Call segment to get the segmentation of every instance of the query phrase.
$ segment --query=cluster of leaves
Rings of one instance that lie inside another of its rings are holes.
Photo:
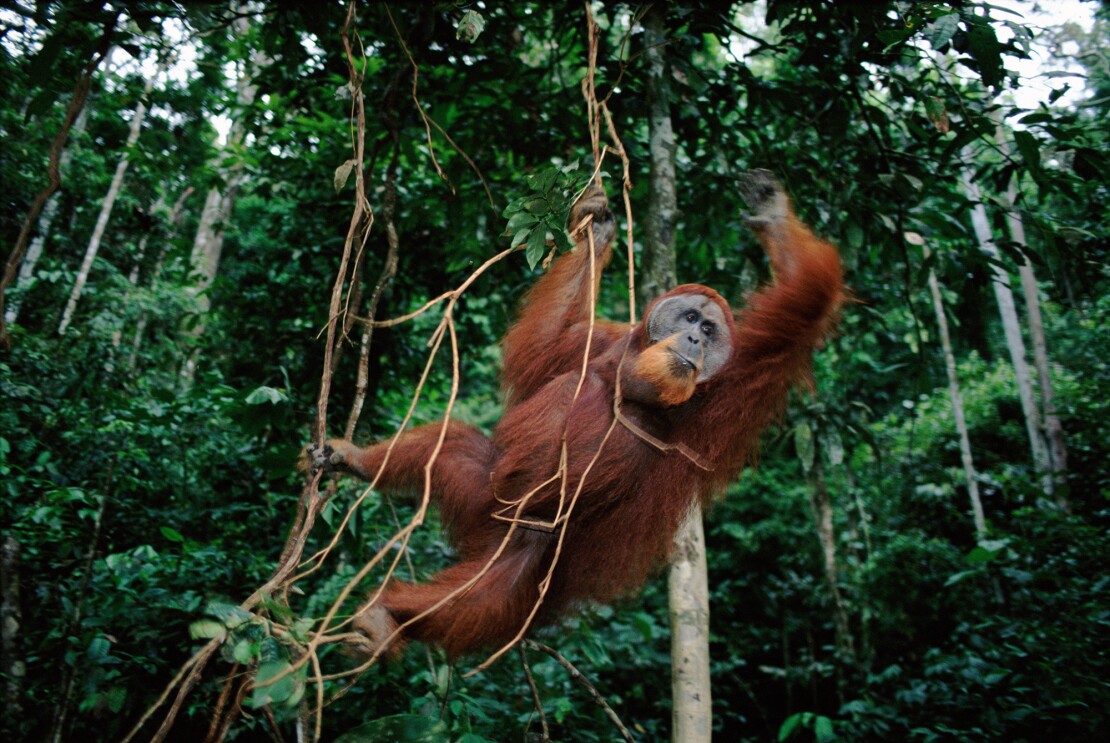
[[[508,220],[506,228],[507,233],[512,236],[511,247],[526,245],[526,258],[530,268],[534,268],[543,256],[548,239],[553,240],[556,250],[569,250],[572,246],[565,230],[577,227],[567,223],[572,206],[582,191],[586,178],[590,175],[579,172],[579,165],[577,161],[563,168],[546,170],[540,173],[526,176],[524,180],[530,192],[510,202],[501,215]]]

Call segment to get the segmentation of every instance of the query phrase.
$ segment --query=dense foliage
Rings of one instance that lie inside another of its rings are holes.
[[[969,0],[855,3],[773,0],[765,2],[678,2],[666,5],[679,193],[678,274],[738,300],[766,274],[758,246],[745,232],[734,179],[749,167],[771,167],[793,193],[803,216],[842,247],[855,301],[818,361],[816,395],[797,394],[782,425],[766,438],[758,468],[747,472],[708,516],[715,735],[721,740],[1092,740],[1109,738],[1110,412],[1107,146],[1110,142],[1110,13],[1098,5],[1093,26],[1033,24],[1031,3],[1013,3],[1019,14]],[[107,39],[115,50],[93,73],[84,122],[72,130],[52,218],[34,221],[45,246],[31,277],[7,288],[10,347],[0,352],[5,740],[119,740],[136,723],[204,637],[230,630],[233,639],[187,699],[170,738],[202,740],[229,671],[283,663],[288,649],[233,607],[266,581],[279,557],[305,482],[293,465],[310,432],[325,357],[322,335],[354,199],[352,98],[341,34],[348,7],[340,3],[2,2],[0,6],[0,232],[9,251],[46,180],[46,163],[81,71]],[[536,225],[557,225],[570,190],[593,165],[581,85],[587,63],[584,7],[547,3],[359,3],[356,54],[366,106],[365,182],[378,218],[396,181],[397,276],[384,285],[376,316],[394,318],[459,285],[482,262],[515,241],[528,248],[486,272],[461,299],[457,315],[462,367],[456,416],[488,429],[499,416],[497,343],[546,249]],[[358,728],[349,740],[514,740],[541,729],[518,655],[468,678],[433,651],[369,671],[323,712],[325,740]],[[663,580],[617,607],[596,607],[539,637],[581,668],[640,740],[664,740],[670,731],[668,634]],[[1023,411],[992,288],[995,265],[1015,277],[1027,258],[1037,278],[1068,469],[1050,495],[1031,455]],[[596,74],[631,164],[633,214],[647,199],[648,123],[638,6],[594,2],[602,34]],[[284,601],[265,599],[257,611],[300,636],[408,516],[411,505],[367,498],[330,560]],[[374,330],[359,439],[387,436],[403,421],[439,315],[434,311],[409,324]],[[553,740],[614,740],[606,715],[553,658],[528,651]],[[248,693],[226,739],[292,738],[304,674]],[[987,533],[976,534],[928,282],[931,272],[943,289]],[[156,73],[147,114],[71,327],[57,330],[125,145],[146,78]],[[199,278],[195,239],[212,189],[231,194],[232,211],[214,222],[224,242],[211,286]],[[327,419],[339,433],[355,395],[359,330],[340,345]],[[451,388],[450,358],[439,358],[415,410],[416,423],[441,417]],[[357,283],[368,299],[387,265],[388,232],[374,223]],[[973,232],[964,172],[981,188],[1000,256],[986,257]],[[448,556],[432,522],[409,545],[416,575],[431,574]],[[1014,65],[1033,56],[1048,69],[1073,64],[1031,105]],[[325,544],[360,488],[341,481],[306,554]],[[626,265],[618,257],[603,288],[603,316],[627,316]],[[1012,183],[1027,239],[1008,231],[1006,193]],[[610,155],[603,167],[616,203],[622,165]],[[326,651],[329,666],[350,666],[338,652]],[[822,493],[833,531],[821,532]]]

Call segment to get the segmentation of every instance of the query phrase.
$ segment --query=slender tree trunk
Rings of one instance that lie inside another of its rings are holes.
[[[709,643],[709,597],[705,542],[701,508],[696,503],[676,536],[676,552],[668,573],[669,615],[671,634],[672,689],[672,740],[681,743],[712,740],[712,708]]]
[[[1045,434],[1048,445],[1048,453],[1053,480],[1053,488],[1057,504],[1066,511],[1071,509],[1066,493],[1067,451],[1061,422],[1055,406],[1053,389],[1038,288],[1032,265],[1028,257],[1028,244],[1026,239],[1023,220],[1016,204],[1017,194],[1017,173],[1010,179],[1006,194],[1006,217],[1011,240],[1023,250],[1024,260],[1018,268],[1028,315],[1028,325],[1034,360],[1040,391]],[[1003,129],[1000,124],[996,131],[996,139],[1003,152],[1008,155],[1012,152]]]
[[[233,210],[238,191],[245,177],[244,163],[237,158],[223,173],[224,189],[213,188],[208,192],[194,242],[192,254],[192,265],[199,278],[191,290],[196,298],[196,308],[199,320],[186,335],[193,343],[203,335],[211,305],[208,292],[218,273],[227,223]],[[269,64],[269,59],[259,50],[254,50],[243,64],[236,83],[236,100],[238,114],[232,123],[224,150],[233,152],[243,145],[247,131],[248,109],[255,103],[258,90],[256,78],[261,68]],[[197,357],[194,349],[186,359],[181,374],[186,385],[190,385],[195,374]],[[233,25],[236,35],[243,39],[248,36],[250,29],[249,18],[243,16],[236,19]],[[240,11],[244,9],[244,4],[239,4]]]
[[[207,194],[194,241],[191,260],[194,271],[198,278],[191,291],[195,299],[195,308],[199,318],[186,335],[193,343],[203,335],[207,324],[207,317],[211,308],[211,301],[208,292],[218,273],[227,221],[231,214],[243,174],[241,165],[235,164],[227,175],[223,191],[213,188]],[[191,349],[185,363],[181,376],[190,385],[196,370],[196,351]]]
[[[52,224],[60,205],[60,194],[56,191],[48,199],[39,220],[38,232],[30,244],[23,259],[16,284],[18,288],[25,288],[32,278],[37,264],[43,253],[46,241],[50,234]],[[87,104],[82,107],[70,131],[71,137],[79,135],[85,131],[91,107]],[[10,324],[17,321],[23,298],[18,298],[11,302],[5,316],[5,321]],[[67,146],[62,153],[59,164],[59,176],[68,171],[73,157],[73,147]],[[109,78],[113,70],[112,57],[113,47],[106,53],[103,78]]]
[[[672,671],[672,741],[679,743],[708,743],[712,736],[712,700],[709,667],[709,598],[703,520],[700,506],[696,502],[675,538],[675,551],[668,578]],[[666,59],[666,7],[661,5],[650,9],[644,18],[647,77],[646,89],[649,112],[649,142],[651,161],[649,204],[645,219],[644,248],[639,285],[641,306],[676,285],[675,222],[677,215],[676,181],[674,164],[676,148],[670,111],[670,69]]]
[[[854,641],[851,634],[846,606],[839,585],[839,572],[832,504],[819,452],[815,452],[814,460],[810,469],[810,482],[807,490],[810,507],[822,552],[825,575],[833,605],[837,647],[839,652],[846,660],[854,665],[856,660]]]
[[[1025,420],[1035,470],[1043,476],[1045,489],[1051,494],[1053,484],[1049,472],[1048,452],[1041,433],[1040,414],[1035,399],[1030,371],[1026,359],[1025,349],[1009,277],[999,265],[1000,255],[993,238],[987,214],[978,185],[972,179],[969,169],[965,167],[961,174],[964,187],[972,206],[972,223],[981,249],[990,259],[994,275],[992,283],[1001,318],[1014,372]],[[965,152],[965,163],[972,159]]]
[[[1031,264],[1027,257],[1018,270],[1029,315],[1028,324],[1034,355],[1034,363],[1040,390],[1045,435],[1048,443],[1048,455],[1053,477],[1053,490],[1058,505],[1065,510],[1070,510],[1070,504],[1064,490],[1067,468],[1067,450],[1061,422],[1055,403],[1042,316],[1040,311],[1038,286]],[[1020,241],[1024,246],[1024,232],[1020,217],[1011,217],[1011,232],[1015,241]]]
[[[644,17],[647,76],[646,90],[649,110],[649,149],[651,160],[649,207],[645,220],[646,241],[640,268],[639,290],[642,298],[641,306],[677,285],[674,229],[678,212],[676,190],[675,161],[676,148],[670,110],[671,97],[670,80],[671,70],[666,57],[665,4],[652,7]]]
[[[19,553],[21,544],[11,531],[5,531],[0,546],[0,633],[2,637],[0,671],[4,676],[5,722],[0,727],[8,740],[14,740],[17,727],[16,722],[23,718],[22,693],[22,681],[25,674],[25,664],[20,651],[21,637],[21,618]]]
[[[143,93],[134,111],[127,139],[108,191],[102,204],[100,212],[74,285],[62,315],[58,330],[58,335],[64,335],[72,320],[78,302],[81,296],[93,263],[97,255],[116,200],[120,192],[125,175],[128,168],[131,150],[138,140],[147,110],[147,100],[156,78],[161,74],[162,64],[145,83]]]
[[[969,434],[960,391],[956,365],[943,302],[935,272],[930,269],[928,282],[938,325],[939,334],[944,355],[954,420],[959,438],[961,457],[977,536],[980,541],[986,537],[985,517],[980,495],[970,444]],[[925,256],[929,255],[928,248],[925,248]]]
[[[43,254],[45,243],[49,236],[53,221],[57,214],[61,200],[59,192],[55,192],[47,200],[39,220],[38,232],[28,247],[19,269],[16,285],[17,289],[24,290],[33,277],[37,263]],[[10,325],[18,320],[23,298],[18,296],[10,302],[5,315],[5,321]],[[89,108],[87,104],[80,112],[71,129],[71,135],[79,135],[84,131],[88,118]],[[59,174],[68,172],[73,156],[73,147],[67,146],[61,156],[59,164]]]
[[[111,39],[118,21],[118,12],[104,27],[99,46],[79,75],[62,124],[52,143],[47,167],[48,183],[36,197],[24,221],[17,239],[6,261],[3,275],[0,279],[0,347],[11,346],[7,329],[5,305],[5,292],[14,280],[29,242],[31,230],[37,223],[45,204],[61,185],[60,160],[67,139],[76,118],[84,106],[93,74],[111,47]]]

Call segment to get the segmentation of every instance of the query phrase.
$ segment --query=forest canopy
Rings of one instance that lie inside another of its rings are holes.
[[[666,572],[612,606],[591,605],[487,665],[485,655],[453,663],[431,646],[349,676],[357,663],[321,636],[332,612],[345,618],[387,575],[422,580],[453,561],[434,510],[296,469],[304,445],[337,434],[365,443],[450,416],[488,432],[507,407],[499,383],[502,338],[526,290],[571,243],[564,229],[574,198],[596,172],[617,215],[617,254],[598,295],[597,317],[636,321],[649,300],[682,281],[711,285],[736,308],[771,272],[745,221],[741,175],[759,167],[773,172],[813,231],[839,246],[851,295],[835,333],[816,354],[813,390],[799,389],[761,444],[758,459],[704,515],[714,740],[1110,740],[1110,591],[1110,336],[1110,229],[1110,6],[1099,1],[743,2],[212,2],[0,0],[0,168],[4,273],[0,285],[0,618],[5,740],[455,740],[661,740],[673,735]]]

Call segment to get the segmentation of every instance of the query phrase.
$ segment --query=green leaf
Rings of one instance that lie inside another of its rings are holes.
[[[529,227],[540,221],[533,215],[523,211],[515,212],[509,220],[506,229],[507,232],[514,233],[518,232],[521,228]]]
[[[780,743],[789,739],[794,732],[802,723],[803,716],[808,713],[796,713],[786,718],[780,728],[777,739]]]
[[[114,714],[119,713],[122,709],[126,700],[127,692],[125,687],[119,686],[113,686],[105,693],[105,698],[109,711]]]
[[[417,715],[402,714],[377,719],[349,731],[336,738],[334,743],[440,743],[449,739],[449,729],[446,723],[436,718]]]
[[[529,188],[546,196],[550,194],[556,184],[557,180],[561,174],[557,169],[552,168],[526,177],[525,181]]]
[[[1005,71],[1001,55],[1002,48],[992,27],[984,22],[971,26],[967,33],[969,51],[977,63],[982,80],[985,85],[993,87],[999,85],[1002,81]]]
[[[541,228],[530,227],[522,229],[515,234],[511,244],[511,248],[516,248],[528,239],[533,231]]]
[[[1024,125],[1030,125],[1040,123],[1053,122],[1055,119],[1054,115],[1043,111],[1039,111],[1025,115],[1019,121]]]
[[[525,208],[525,204],[529,197],[520,197],[515,199],[508,204],[502,213],[503,217],[508,218],[512,215],[524,209]]]
[[[249,393],[244,402],[249,405],[257,405],[265,403],[277,404],[288,400],[288,397],[283,390],[267,386],[260,386]]]
[[[952,13],[942,16],[926,26],[923,33],[925,37],[929,42],[933,49],[939,49],[947,44],[955,33],[958,27],[959,19],[959,13]]]
[[[1014,132],[1015,142],[1019,150],[1026,165],[1034,176],[1039,173],[1041,164],[1039,147],[1036,138],[1029,131],[1020,130]]]
[[[818,743],[827,743],[836,739],[834,731],[832,720],[828,717],[817,715],[814,719],[814,732]]]
[[[221,636],[227,631],[223,624],[212,619],[205,618],[190,623],[189,632],[192,639],[210,639]]]
[[[206,608],[205,613],[220,620],[221,623],[229,629],[233,629],[252,619],[254,615],[237,605],[221,602],[210,602]]]
[[[551,205],[548,199],[543,197],[537,197],[529,199],[524,206],[529,212],[539,217],[545,216],[552,211]]]
[[[290,630],[295,639],[299,641],[307,641],[308,635],[314,624],[315,620],[311,618],[300,618],[294,622]]]
[[[570,240],[565,231],[561,226],[556,226],[551,229],[551,233],[554,239],[557,249],[564,252],[573,248],[573,244]]]
[[[912,34],[912,30],[908,29],[900,29],[896,30],[881,30],[876,33],[877,38],[886,46],[885,51],[904,42]]]
[[[306,688],[307,666],[303,666],[292,673],[292,678],[294,686],[294,690],[284,702],[284,706],[288,708],[296,707],[302,699]]]
[[[804,471],[808,473],[811,470],[814,463],[815,451],[813,431],[808,424],[803,422],[796,427],[794,433],[794,440],[797,455],[803,466]]]
[[[863,228],[858,223],[853,221],[847,224],[845,228],[846,239],[845,242],[854,247],[861,247],[864,245],[865,235]]]
[[[1102,178],[1108,167],[1108,163],[1103,153],[1091,148],[1080,148],[1075,150],[1075,155],[1073,161],[1073,169],[1078,176],[1083,179],[1101,182]]]
[[[273,703],[282,702],[290,698],[296,690],[296,681],[292,673],[287,673],[292,664],[285,660],[264,662],[260,665],[255,677],[251,705],[257,709]]]
[[[632,616],[632,625],[639,633],[645,642],[651,642],[654,638],[654,620],[650,615],[644,612],[638,612]]]
[[[50,84],[53,65],[59,54],[66,46],[66,40],[61,32],[55,32],[46,38],[39,50],[32,58],[26,69],[28,78],[34,85],[51,88],[51,96],[56,98],[56,93]]]
[[[544,254],[546,239],[546,230],[542,225],[533,229],[529,237],[526,252],[526,257],[530,269],[534,269],[542,258]]]
[[[248,664],[256,654],[256,644],[248,639],[242,639],[235,643],[232,649],[232,656],[236,662],[243,664]]]
[[[163,536],[170,541],[179,543],[184,541],[184,536],[174,529],[168,526],[161,526],[160,530]]]
[[[110,641],[102,635],[97,635],[90,643],[87,652],[90,659],[94,661],[98,661],[106,657],[109,653],[111,645]]]
[[[1008,540],[983,540],[974,548],[969,553],[966,558],[967,565],[976,565],[986,563],[994,560],[1005,551],[1009,543]]]
[[[57,92],[53,87],[47,86],[32,97],[26,108],[24,121],[39,117],[48,112],[53,106],[58,96]]]
[[[958,583],[971,576],[978,575],[979,571],[975,570],[968,570],[966,571],[961,571],[952,575],[945,581],[944,586],[947,587]]]

